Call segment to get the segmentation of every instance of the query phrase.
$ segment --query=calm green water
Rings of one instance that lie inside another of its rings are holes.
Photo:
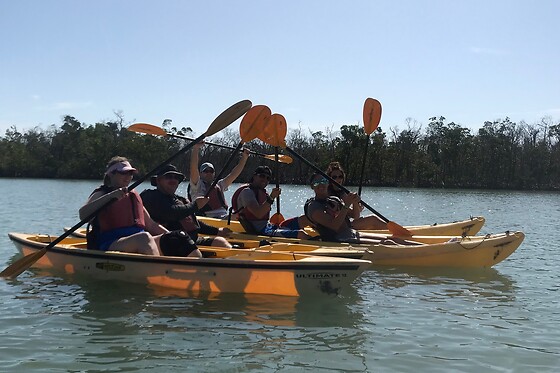
[[[462,220],[472,215],[484,215],[488,221],[482,233],[522,230],[528,235],[521,247],[507,260],[488,270],[406,270],[391,268],[368,272],[354,283],[351,290],[337,298],[308,300],[284,297],[230,295],[191,299],[180,294],[160,293],[142,286],[54,277],[27,270],[15,280],[0,281],[0,371],[15,372],[41,371],[96,372],[254,371],[397,372],[505,372],[556,371],[560,366],[559,247],[556,230],[560,215],[558,193],[389,189],[364,189],[364,200],[391,219],[404,225]],[[97,182],[0,179],[0,265],[3,269],[16,258],[15,248],[6,235],[10,231],[59,234],[63,226],[70,226],[78,222],[77,211]],[[285,186],[282,200],[283,216],[300,214],[301,204],[312,192],[305,187]]]

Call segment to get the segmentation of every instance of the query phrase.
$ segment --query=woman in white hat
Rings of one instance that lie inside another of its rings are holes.
[[[152,220],[145,208],[139,195],[135,190],[128,191],[127,188],[137,170],[131,165],[127,158],[116,156],[109,161],[102,185],[94,190],[86,203],[79,211],[80,219],[84,219],[99,209],[95,218],[91,221],[92,231],[88,236],[88,248],[93,248],[105,251],[119,251],[152,255],[161,255],[159,244],[161,235],[169,231],[164,227]]]

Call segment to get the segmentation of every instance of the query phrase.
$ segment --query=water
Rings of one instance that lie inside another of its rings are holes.
[[[343,296],[327,299],[303,299],[267,296],[215,295],[199,298],[122,283],[95,282],[54,276],[27,270],[15,280],[0,281],[0,371],[90,372],[263,371],[383,372],[387,371],[414,372],[423,371],[502,372],[555,371],[560,366],[559,247],[556,231],[560,210],[557,193],[365,188],[364,199],[385,216],[403,225],[462,220],[471,215],[484,215],[488,222],[481,233],[523,230],[528,237],[513,255],[493,268],[484,270],[430,269],[408,270],[389,268],[366,272]],[[0,248],[2,269],[18,257],[7,235],[9,231],[59,234],[63,226],[72,226],[78,221],[77,210],[98,182],[6,179],[0,179]],[[307,187],[283,186],[282,213],[286,218],[301,213],[301,203],[312,193]]]

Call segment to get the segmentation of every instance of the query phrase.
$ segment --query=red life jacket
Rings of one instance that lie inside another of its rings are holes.
[[[99,212],[98,217],[100,232],[104,232],[119,228],[136,226],[143,229],[145,228],[144,209],[141,197],[134,189],[126,194],[123,198],[111,203]]]
[[[204,213],[210,211],[216,210],[223,207],[227,212],[228,206],[225,201],[225,197],[223,192],[219,186],[215,185],[210,189],[210,193],[208,195],[209,200],[207,204],[203,208],[199,209],[199,212]],[[191,201],[193,200],[190,193],[191,185],[189,182],[187,189],[187,193]],[[200,180],[198,181],[204,183],[204,181]]]
[[[252,187],[248,184],[244,184],[239,188],[235,191],[232,197],[232,205],[234,213],[238,213],[240,218],[243,218],[248,221],[268,220],[270,216],[270,212],[264,216],[260,217],[256,216],[247,209],[243,208],[239,209],[238,201],[239,195],[244,189],[250,188],[253,192],[259,204],[264,203],[269,195],[265,189],[260,189]]]

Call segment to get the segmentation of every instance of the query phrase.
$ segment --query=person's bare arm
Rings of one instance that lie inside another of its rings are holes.
[[[201,142],[194,145],[191,151],[190,166],[190,181],[193,185],[197,185],[199,181],[200,177],[198,162],[199,162],[199,152],[202,147],[204,144]]]
[[[338,232],[344,223],[348,213],[349,213],[349,209],[344,206],[337,216],[333,218],[333,216],[329,215],[325,210],[319,209],[315,209],[312,213],[311,217],[313,221],[334,231]]]
[[[144,218],[146,226],[146,230],[151,234],[155,236],[169,232],[169,230],[164,227],[160,224],[154,221],[151,217],[145,207],[144,209]]]
[[[249,150],[246,148],[244,148],[240,161],[224,179],[224,187],[226,188],[230,186],[239,176],[243,170],[247,162],[247,160],[250,154]]]
[[[101,190],[91,195],[87,202],[79,210],[79,216],[82,221],[87,217],[107,204],[113,199],[117,200],[123,197],[127,192],[127,188],[120,188],[104,194]]]

